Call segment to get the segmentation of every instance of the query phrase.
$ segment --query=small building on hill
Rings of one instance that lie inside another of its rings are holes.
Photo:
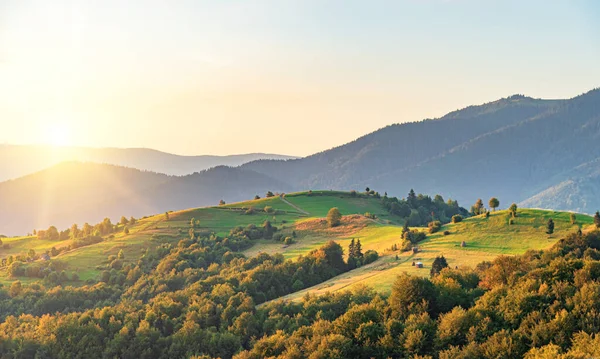
[[[421,262],[416,262],[415,266],[417,267],[415,268],[423,268],[423,263]]]
[[[466,247],[467,245],[465,241],[462,241],[460,245],[462,247]]]

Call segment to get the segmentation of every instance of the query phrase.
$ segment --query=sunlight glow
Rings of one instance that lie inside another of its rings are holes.
[[[55,146],[67,146],[71,145],[71,132],[69,126],[63,123],[48,123],[46,132],[47,138],[46,140],[48,144]]]

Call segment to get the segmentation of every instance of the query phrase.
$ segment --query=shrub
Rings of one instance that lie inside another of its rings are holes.
[[[438,232],[441,228],[442,225],[440,221],[433,221],[428,223],[429,233],[432,234]]]
[[[510,218],[508,222],[509,225],[513,225],[514,223],[514,218]]]
[[[375,261],[379,258],[378,253],[374,250],[369,250],[365,252],[363,256],[363,265],[365,265],[371,263]]]
[[[250,215],[254,214],[255,211],[253,207],[251,207],[247,209],[244,213],[246,215]]]
[[[443,232],[444,237],[445,236],[450,235],[450,231],[447,230]]]
[[[376,219],[376,215],[372,213],[368,212],[367,212],[363,215],[366,217],[372,219]]]
[[[273,208],[270,206],[265,206],[264,208],[264,212],[268,213],[270,214],[274,212]]]
[[[457,214],[457,215],[452,216],[452,223],[457,223],[462,222],[463,218],[462,216]]]
[[[330,209],[327,215],[327,221],[330,227],[335,227],[341,224],[341,220],[342,216],[338,208],[336,207],[335,207]]]
[[[284,241],[285,246],[286,245],[290,245],[294,243],[294,242],[293,238],[289,237],[286,237]]]

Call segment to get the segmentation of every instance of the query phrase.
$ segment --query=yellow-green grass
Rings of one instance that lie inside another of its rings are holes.
[[[0,248],[0,258],[5,258],[11,255],[26,254],[30,249],[34,249],[38,253],[44,253],[54,247],[58,248],[68,246],[71,242],[71,240],[56,241],[39,239],[35,236],[28,236],[24,237],[1,238],[3,244]],[[9,248],[5,248],[4,245],[8,245]]]
[[[240,202],[232,203],[217,207],[220,208],[231,208],[244,209],[253,208],[258,211],[263,210],[268,206],[275,210],[279,210],[293,212],[297,212],[295,208],[294,208],[288,204],[278,196],[273,196],[275,197],[263,198],[256,200],[252,200]]]
[[[393,222],[397,222],[398,218],[390,215],[381,204],[381,200],[373,197],[352,197],[348,192],[326,191],[316,191],[311,193],[305,192],[286,194],[285,199],[291,203],[307,212],[313,217],[325,217],[331,208],[337,207],[343,215],[354,214],[363,214],[367,212],[374,214],[379,218],[383,220],[389,220]]]
[[[537,250],[549,248],[559,239],[578,230],[579,226],[586,227],[593,223],[593,219],[585,215],[577,214],[577,222],[574,226],[570,221],[570,213],[528,209],[520,209],[513,225],[509,225],[508,211],[495,212],[488,218],[481,216],[470,218],[456,224],[449,224],[443,227],[440,232],[431,235],[418,246],[420,250],[416,255],[411,252],[385,251],[395,243],[400,243],[399,236],[394,236],[399,227],[372,225],[358,232],[353,237],[360,238],[364,250],[374,249],[379,251],[381,258],[372,264],[343,274],[321,284],[282,298],[288,300],[299,300],[307,292],[314,294],[347,289],[357,285],[367,285],[385,294],[389,293],[396,277],[403,272],[414,275],[428,276],[432,261],[438,256],[443,255],[451,267],[474,267],[483,261],[491,261],[499,255],[514,255],[521,254],[531,249]],[[551,235],[546,234],[546,223],[551,217],[555,223],[555,232]],[[335,239],[341,244],[348,244],[347,238]],[[424,268],[418,268],[412,262],[423,262]],[[294,251],[294,253],[303,254],[311,248],[307,248],[303,251]],[[445,230],[451,233],[446,236],[442,235]],[[463,240],[467,247],[460,247]],[[371,236],[362,236],[369,232]],[[291,245],[288,249],[293,250]]]

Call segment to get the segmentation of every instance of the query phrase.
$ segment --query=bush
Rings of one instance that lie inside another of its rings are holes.
[[[452,223],[457,223],[462,222],[463,218],[461,215],[455,215],[453,216],[452,217]]]
[[[513,225],[514,223],[514,218],[510,218],[508,222],[509,225]]]
[[[342,216],[340,212],[337,207],[335,207],[330,209],[327,215],[327,221],[330,227],[335,227],[341,224],[341,220]]]
[[[433,221],[428,223],[429,233],[432,234],[438,232],[441,228],[442,225],[440,221]]]
[[[281,233],[275,233],[272,238],[274,240],[278,242],[281,242],[283,239],[283,234]]]
[[[400,251],[404,252],[409,251],[412,249],[413,245],[411,241],[407,240],[403,240],[400,245],[399,248]]]
[[[268,213],[270,214],[274,212],[273,208],[270,206],[265,206],[264,208],[264,212]]]
[[[377,260],[379,257],[377,252],[373,250],[369,250],[365,252],[363,256],[363,265],[365,265],[373,262]]]
[[[290,245],[294,243],[294,242],[293,238],[289,237],[286,237],[284,241],[285,246],[286,245]]]
[[[376,215],[372,213],[368,212],[367,212],[363,215],[366,217],[372,219],[376,219]]]
[[[447,230],[443,232],[444,237],[445,236],[450,235],[450,231]]]
[[[246,215],[251,215],[255,213],[253,212],[255,212],[253,207],[251,207],[247,209],[244,213]]]

